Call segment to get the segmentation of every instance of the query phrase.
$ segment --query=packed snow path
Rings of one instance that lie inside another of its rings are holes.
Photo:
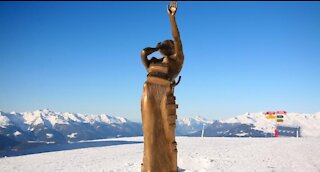
[[[199,171],[203,172],[220,171],[271,171],[285,171],[292,172],[297,171],[320,172],[320,138],[205,138],[177,137],[178,147],[178,163],[181,171],[190,172]],[[0,171],[4,172],[21,171],[27,172],[44,171],[90,171],[94,172],[105,171],[115,172],[116,171],[140,171],[140,167],[143,151],[142,137],[127,138],[109,139],[90,141],[91,142],[107,142],[128,141],[124,143],[133,143],[131,144],[118,144],[100,147],[92,147],[36,154],[13,157],[0,158]]]

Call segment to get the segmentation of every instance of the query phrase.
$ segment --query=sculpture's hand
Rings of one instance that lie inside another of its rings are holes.
[[[172,1],[171,1],[169,6],[168,4],[167,10],[168,14],[174,16],[177,10],[177,2],[176,1]]]

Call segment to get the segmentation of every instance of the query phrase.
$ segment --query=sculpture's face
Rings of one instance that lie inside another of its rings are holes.
[[[170,56],[174,54],[174,42],[171,40],[166,40],[162,42],[160,50],[160,53],[165,56]]]

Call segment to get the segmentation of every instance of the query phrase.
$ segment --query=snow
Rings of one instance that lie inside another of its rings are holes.
[[[0,111],[0,128],[5,128],[10,125],[14,125],[24,131],[32,131],[39,125],[47,127],[50,129],[55,127],[55,125],[60,124],[70,125],[71,126],[75,124],[90,123],[90,124],[101,123],[116,127],[126,123],[131,123],[127,118],[110,116],[105,114],[96,115],[92,114],[88,115],[84,114],[65,112],[63,113],[59,112],[55,112],[48,109],[44,109],[31,112],[16,113],[18,112],[5,113]],[[301,127],[301,137],[320,137],[320,112],[312,114],[290,112],[286,115],[284,115],[284,122],[279,125],[293,127]],[[222,123],[232,123],[253,124],[255,130],[256,129],[268,133],[273,133],[275,128],[275,120],[266,119],[264,113],[260,112],[258,113],[247,113],[231,118],[220,120],[218,121]],[[177,130],[180,135],[188,134],[201,131],[203,126],[208,126],[217,121],[215,120],[209,120],[196,115],[194,118],[181,118],[177,119]]]
[[[304,137],[320,137],[320,113],[311,114],[299,113],[289,113],[286,115],[284,115],[284,122],[282,123],[277,124],[283,126],[297,127],[301,127],[301,135]],[[247,113],[235,117],[222,120],[219,121],[221,122],[228,123],[232,123],[253,124],[255,127],[255,129],[271,133],[273,133],[275,128],[276,123],[275,120],[265,118],[265,116],[262,111],[258,113]]]
[[[318,158],[320,154],[319,144],[320,138],[209,138],[177,137],[178,147],[178,165],[181,170],[186,172],[233,171],[263,171],[288,171],[293,172],[298,171],[318,172],[320,168],[320,162]],[[91,171],[95,172],[104,171],[123,171],[127,172],[140,171],[140,165],[142,160],[143,148],[142,137],[134,137],[130,138],[126,138],[108,139],[82,142],[85,144],[91,145],[84,148],[35,154],[14,157],[0,158],[0,168],[2,172],[17,171],[35,172],[39,171]],[[106,143],[110,145],[98,146],[92,146]],[[121,144],[115,144],[119,142],[125,142]]]
[[[68,121],[70,119],[72,121],[77,122],[81,122],[84,120],[79,119],[79,116],[78,118],[76,114],[73,114],[69,112],[65,112],[64,114],[63,112],[63,117],[66,118],[64,119]]]
[[[198,115],[197,114],[194,118],[194,120],[200,123],[208,124],[212,124],[214,122],[211,120],[209,120]]]
[[[23,115],[25,120],[25,124],[30,125],[37,125],[44,124],[43,120],[41,118],[41,112],[37,111],[33,112],[35,113],[29,112],[25,112]]]
[[[1,128],[5,128],[9,125],[10,121],[6,116],[1,116],[1,112],[0,115],[0,126]]]
[[[212,124],[213,122],[213,120],[209,120],[202,117],[198,115],[193,118],[191,118],[185,117],[179,118],[177,122],[181,124],[184,124],[188,126],[191,126],[195,124]]]
[[[249,135],[248,134],[248,133],[239,133],[235,135],[242,137],[243,136]]]
[[[13,136],[18,136],[22,134],[21,132],[17,131],[16,130],[13,134],[15,135]]]
[[[46,133],[47,138],[52,138],[53,136],[54,135],[50,133]]]
[[[46,119],[50,122],[51,126],[55,126],[57,124],[68,124],[70,123],[66,120],[65,120],[63,116],[60,115],[62,114],[55,114],[53,115],[47,116],[47,117]]]
[[[115,117],[118,119],[119,123],[126,123],[128,120],[126,118],[122,117]]]
[[[261,112],[262,113],[246,113],[242,115],[237,116],[233,118],[230,118],[226,120],[221,120],[221,122],[232,123],[252,124],[256,125],[255,126],[255,129],[263,131],[270,133],[273,133],[275,128],[275,124],[274,120],[270,120],[264,117],[266,116]]]
[[[39,118],[35,118],[35,119],[36,120],[32,121],[32,125],[35,126],[40,125],[44,125],[44,122],[42,118],[40,116]]]
[[[66,136],[70,138],[75,138],[78,133],[72,133],[68,135]]]
[[[4,128],[12,123],[18,127],[25,131],[34,129],[35,126],[41,125],[46,126],[49,128],[54,128],[54,126],[58,124],[62,124],[69,125],[74,122],[83,123],[90,123],[92,124],[96,122],[104,123],[109,124],[123,124],[129,122],[126,118],[109,116],[105,114],[97,115],[86,115],[75,113],[65,112],[63,113],[59,112],[55,112],[48,109],[44,109],[42,110],[37,110],[32,112],[28,112],[16,113],[18,112],[5,113],[0,111],[0,127]]]
[[[105,114],[101,114],[103,115],[98,116],[99,121],[102,122],[109,124],[116,122],[115,121],[107,115]]]

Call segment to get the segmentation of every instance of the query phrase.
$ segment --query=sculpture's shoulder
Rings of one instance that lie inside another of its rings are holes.
[[[181,51],[181,53],[176,54],[174,58],[177,63],[182,66],[184,61],[184,55]]]
[[[183,59],[179,60],[173,58],[169,58],[168,61],[168,63],[167,63],[169,67],[168,68],[168,75],[170,79],[170,80],[174,80],[179,74],[182,68],[183,64]]]

